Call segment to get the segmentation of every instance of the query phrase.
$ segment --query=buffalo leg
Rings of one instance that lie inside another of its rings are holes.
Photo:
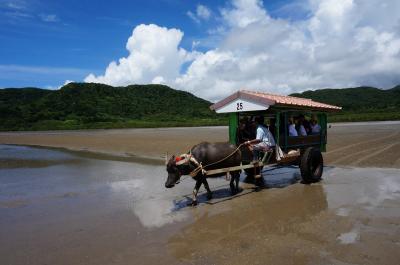
[[[210,189],[207,181],[205,177],[204,176],[203,182],[202,182],[207,192],[207,198],[208,200],[212,199],[212,193]]]
[[[239,192],[239,185],[240,173],[236,172],[232,172],[231,174],[232,178],[231,176],[230,186],[231,190],[231,194],[234,195]]]
[[[235,188],[234,182],[235,180],[235,173],[231,173],[230,185],[231,195],[235,195],[237,192]]]
[[[197,197],[198,189],[199,191],[201,184],[204,182],[201,180],[197,180],[194,188],[193,193],[192,202],[187,205],[194,206],[196,206],[198,204],[197,201]]]
[[[239,187],[240,173],[241,172],[235,172],[234,179],[235,177],[235,184],[236,192],[239,192],[240,191]]]

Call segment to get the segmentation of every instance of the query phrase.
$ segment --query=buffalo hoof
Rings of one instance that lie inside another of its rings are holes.
[[[212,193],[210,192],[211,193],[207,193],[207,200],[211,200],[212,198]]]
[[[192,206],[193,207],[198,205],[198,202],[196,201],[190,201],[192,202],[188,202],[187,205],[188,206]]]

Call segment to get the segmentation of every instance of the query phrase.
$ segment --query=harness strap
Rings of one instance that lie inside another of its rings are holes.
[[[200,171],[204,174],[206,174],[207,171],[203,168],[205,168],[209,166],[217,164],[227,159],[237,152],[240,148],[241,146],[245,144],[246,143],[242,143],[231,153],[227,156],[215,162],[208,164],[204,166],[203,167],[202,162],[198,162],[195,157],[191,154],[191,150],[189,154],[184,154],[180,155],[180,160],[177,161],[176,164],[177,165],[189,164],[190,162],[194,163],[197,167],[191,172],[189,174],[190,176],[195,177]]]

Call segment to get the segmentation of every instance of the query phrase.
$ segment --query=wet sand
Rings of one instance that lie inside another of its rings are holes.
[[[169,154],[186,152],[193,145],[203,141],[227,141],[227,127],[201,127],[199,128],[166,128],[144,129],[129,129],[66,131],[0,133],[0,144],[15,144],[65,148],[70,150],[83,151],[87,151],[118,156],[136,158],[146,158],[161,162],[167,151]]]
[[[363,170],[353,169],[334,169],[327,174],[325,183],[307,186],[298,183],[282,189],[270,189],[261,195],[253,194],[234,200],[231,205],[224,205],[226,212],[214,215],[206,213],[193,223],[185,227],[181,232],[170,239],[170,247],[174,255],[187,260],[195,259],[198,264],[363,264],[398,264],[400,242],[399,181],[399,171],[390,171],[380,174],[387,179],[379,183],[378,179],[365,177]]]
[[[132,158],[132,160],[143,158],[160,163],[167,152],[171,154],[183,153],[188,151],[191,146],[203,141],[215,142],[228,140],[228,127],[201,127],[199,128],[175,128],[141,129],[102,130],[76,131],[27,132],[0,133],[0,144],[14,144],[66,148],[70,150],[87,151]],[[400,168],[400,122],[372,122],[370,123],[351,123],[333,124],[328,131],[328,141],[327,152],[323,155],[327,164],[332,165],[366,167],[383,167]]]
[[[323,155],[328,164],[337,165],[355,166],[360,167],[383,167],[400,168],[400,121],[395,122],[376,122],[332,124],[332,128],[328,130],[328,139],[327,152]]]
[[[400,176],[398,147],[400,140],[400,123],[334,124],[329,131],[329,147],[324,157],[327,162],[321,183],[309,185],[300,184],[299,168],[293,167],[264,170],[263,175],[268,188],[256,193],[252,184],[239,183],[244,190],[234,197],[230,196],[228,182],[221,178],[209,180],[215,198],[207,202],[203,187],[199,197],[199,206],[195,208],[185,206],[195,183],[189,177],[172,189],[164,189],[166,173],[159,160],[164,150],[182,152],[192,143],[196,143],[209,137],[218,141],[225,140],[227,127],[209,128],[155,129],[32,133],[1,133],[1,142],[51,146],[83,151],[76,151],[7,145],[0,145],[0,264],[185,264],[398,264],[400,244]],[[159,149],[144,152],[147,158],[135,155],[154,144]],[[172,143],[181,139],[191,139],[186,142]],[[88,151],[102,151],[101,155]],[[151,139],[149,144],[143,139]]]
[[[242,192],[234,197],[230,196],[228,183],[222,178],[209,180],[215,198],[207,202],[203,187],[199,199],[199,206],[195,208],[187,207],[186,203],[194,184],[191,179],[185,179],[173,189],[165,189],[163,185],[166,175],[163,166],[111,160],[78,153],[17,146],[0,145],[0,264],[240,264],[398,264],[400,243],[400,169],[337,167],[326,167],[322,182],[310,186],[299,183],[299,170],[293,167],[270,170],[265,168],[263,175],[268,188],[255,193],[253,185],[241,182]]]

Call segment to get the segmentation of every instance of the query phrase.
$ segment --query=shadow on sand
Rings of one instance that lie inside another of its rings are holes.
[[[299,169],[297,166],[285,166],[281,167],[268,167],[263,169],[262,174],[264,182],[264,186],[262,189],[283,188],[292,185],[300,181],[301,177]],[[198,205],[204,204],[213,205],[227,201],[250,194],[251,193],[260,191],[260,188],[258,188],[252,184],[246,183],[245,182],[246,175],[242,172],[240,180],[242,184],[239,193],[232,195],[230,191],[229,184],[221,185],[212,188],[213,198],[210,200],[207,199],[207,193],[203,191],[204,192],[199,193],[197,197]],[[192,200],[192,194],[185,194],[182,199],[174,200],[174,207],[173,211],[178,211],[185,208],[192,208],[186,204]]]

